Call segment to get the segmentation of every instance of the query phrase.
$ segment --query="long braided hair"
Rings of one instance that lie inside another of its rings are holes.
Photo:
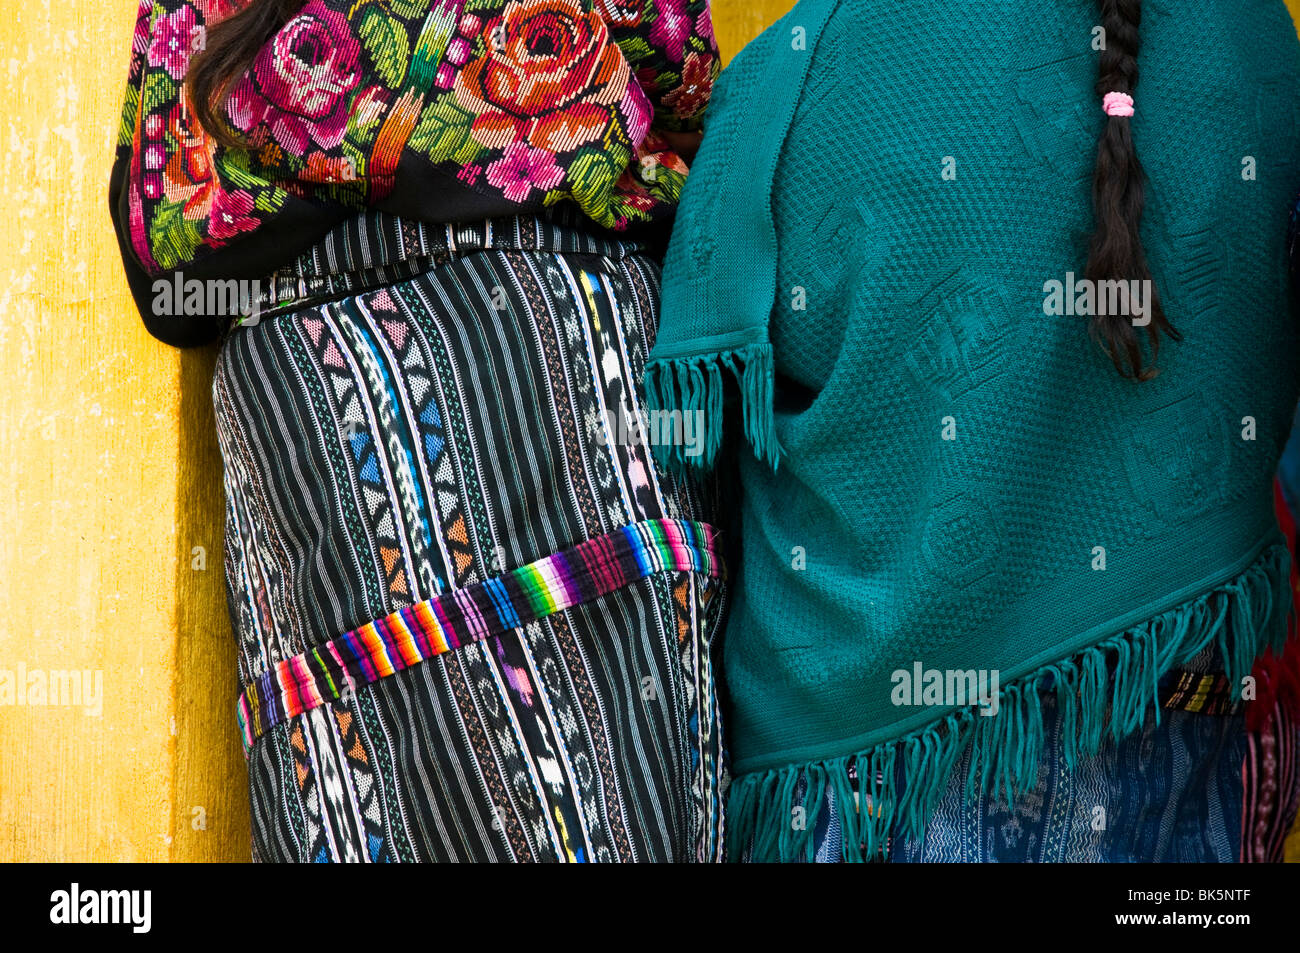
[[[1100,136],[1092,190],[1095,224],[1084,277],[1091,280],[1151,281],[1146,314],[1150,319],[1145,328],[1151,348],[1152,365],[1145,362],[1141,338],[1129,314],[1104,313],[1103,295],[1099,295],[1089,329],[1122,376],[1146,382],[1156,375],[1154,361],[1158,357],[1162,332],[1175,341],[1183,339],[1164,314],[1139,233],[1144,209],[1145,173],[1136,150],[1129,116],[1110,115]],[[1099,98],[1112,91],[1132,95],[1137,86],[1142,0],[1099,0],[1105,42],[1100,58],[1096,91]]]

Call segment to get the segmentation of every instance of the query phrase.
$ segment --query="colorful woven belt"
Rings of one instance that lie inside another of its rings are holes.
[[[721,578],[724,570],[715,546],[716,529],[706,523],[672,520],[652,520],[633,524],[498,576],[403,608],[350,631],[320,647],[275,663],[265,674],[245,686],[238,703],[238,716],[247,754],[256,739],[271,728],[295,716],[343,697],[349,691],[470,643],[503,634],[555,613],[610,593],[658,572],[689,571]]]

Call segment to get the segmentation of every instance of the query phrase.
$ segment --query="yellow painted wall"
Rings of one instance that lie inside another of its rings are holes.
[[[102,716],[56,707],[0,707],[0,860],[155,860],[247,857],[248,827],[244,774],[231,707],[234,673],[222,585],[220,464],[207,394],[215,352],[183,354],[157,343],[144,332],[124,282],[107,209],[106,188],[136,6],[133,0],[73,3],[59,0],[20,4],[6,0],[0,11],[0,89],[9,118],[0,130],[9,161],[0,185],[0,294],[0,575],[6,624],[0,632],[0,669],[89,670],[103,681]],[[192,570],[189,554],[194,545],[207,548],[206,570]],[[205,808],[207,831],[191,830],[191,807]]]
[[[0,182],[0,587],[0,669],[87,670],[103,679],[102,715],[61,707],[0,707],[0,860],[241,860],[250,854],[244,770],[233,712],[235,673],[222,580],[220,467],[209,400],[215,349],[181,352],[157,343],[143,330],[124,283],[106,206],[106,187],[135,11],[135,0],[5,2],[0,11],[0,90],[9,118],[0,128],[9,162]],[[720,43],[728,56],[793,4],[792,0],[714,0]],[[195,547],[206,551],[206,567],[194,568]],[[1300,16],[1300,0],[1287,3]]]

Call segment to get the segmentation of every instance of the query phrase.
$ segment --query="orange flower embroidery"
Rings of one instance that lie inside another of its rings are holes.
[[[454,86],[458,104],[477,116],[471,129],[475,139],[486,146],[502,150],[519,140],[558,154],[600,139],[612,121],[612,111],[626,96],[631,71],[620,49],[611,42],[607,26],[597,13],[585,10],[577,0],[512,0],[499,17],[486,24],[487,34],[502,41],[462,69]]]

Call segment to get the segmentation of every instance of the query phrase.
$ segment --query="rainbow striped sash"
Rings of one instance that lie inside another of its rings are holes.
[[[694,572],[721,577],[725,573],[715,545],[716,529],[705,523],[674,520],[652,520],[636,523],[487,580],[406,607],[347,632],[322,646],[275,663],[270,670],[246,685],[237,703],[246,756],[255,740],[272,727],[302,713],[343,697],[346,692],[465,645],[514,630],[551,614],[592,600],[659,572]]]

